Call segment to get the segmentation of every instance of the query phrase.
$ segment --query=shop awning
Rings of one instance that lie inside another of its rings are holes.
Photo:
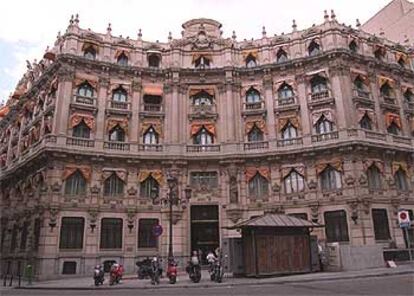
[[[236,229],[248,227],[282,227],[291,228],[293,227],[304,228],[323,227],[323,225],[306,220],[283,214],[272,214],[268,213],[270,214],[265,214],[261,216],[255,217],[245,221],[235,224],[234,226],[226,227],[228,229]]]

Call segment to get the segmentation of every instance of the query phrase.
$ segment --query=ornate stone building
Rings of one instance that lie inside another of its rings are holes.
[[[1,246],[2,272],[14,271],[32,261],[37,277],[48,278],[61,274],[88,274],[96,263],[117,259],[131,273],[138,258],[154,254],[167,255],[169,217],[165,208],[153,198],[167,196],[167,174],[177,176],[180,196],[188,184],[192,189],[192,199],[184,205],[174,207],[174,252],[177,257],[187,256],[192,249],[208,250],[217,247],[223,238],[240,236],[238,232],[223,228],[267,211],[284,212],[324,224],[326,228],[312,231],[320,240],[356,246],[387,246],[394,241],[397,247],[405,247],[404,237],[396,222],[396,214],[399,208],[414,209],[413,189],[414,75],[410,60],[414,58],[413,51],[386,40],[338,23],[333,12],[329,16],[326,12],[322,24],[301,31],[293,24],[291,33],[272,37],[263,29],[262,39],[238,41],[235,34],[230,38],[223,37],[220,23],[210,19],[194,19],[183,24],[182,39],[169,38],[167,43],[144,41],[139,31],[137,40],[112,36],[110,27],[102,34],[79,28],[79,18],[72,18],[65,34],[59,37],[40,62],[31,64],[2,112],[4,117],[0,122]],[[161,224],[165,230],[158,239],[151,233],[154,224]]]

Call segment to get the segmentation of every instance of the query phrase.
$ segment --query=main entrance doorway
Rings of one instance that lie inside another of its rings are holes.
[[[191,250],[201,251],[201,257],[202,264],[207,264],[205,257],[210,250],[213,251],[219,246],[220,237],[219,236],[219,221],[218,206],[214,205],[205,205],[203,206],[195,205],[191,207]]]

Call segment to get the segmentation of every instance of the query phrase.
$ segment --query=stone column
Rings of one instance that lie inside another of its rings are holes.
[[[306,77],[302,75],[296,77],[297,85],[297,89],[296,98],[300,107],[301,127],[301,131],[303,139],[303,145],[310,145],[311,143],[312,128],[313,128],[311,115],[310,117],[311,110],[308,109],[308,97],[306,83]]]
[[[140,141],[139,117],[139,113],[141,110],[141,105],[142,99],[141,101],[142,93],[142,85],[140,79],[138,78],[139,79],[135,79],[132,81],[131,90],[131,98],[130,98],[132,114],[130,121],[129,132],[129,138],[130,142],[137,142],[138,144],[142,141]]]
[[[95,133],[95,141],[104,141],[107,139],[106,128],[106,123],[105,125],[106,119],[105,112],[107,104],[107,99],[108,95],[107,94],[109,83],[109,79],[105,77],[100,77],[98,86],[97,95],[97,106],[98,110],[96,118]],[[98,147],[102,149],[103,143]]]
[[[62,69],[62,71],[58,73],[59,79],[58,88],[56,97],[55,102],[55,113],[53,119],[52,134],[60,136],[66,136],[68,131],[68,124],[70,116],[70,112],[69,106],[73,99],[73,80],[74,72],[70,69]]]
[[[267,73],[263,80],[264,92],[264,97],[266,106],[267,114],[267,125],[268,135],[267,140],[271,140],[276,139],[276,131],[275,126],[276,126],[274,110],[273,88],[273,83],[271,75]]]

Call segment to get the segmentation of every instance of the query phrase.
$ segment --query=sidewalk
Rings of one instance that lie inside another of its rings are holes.
[[[229,276],[225,276],[222,283],[217,283],[210,281],[208,271],[202,270],[202,279],[200,283],[192,283],[186,274],[180,273],[177,279],[177,283],[174,285],[169,284],[166,277],[162,278],[160,285],[155,286],[151,284],[149,279],[142,280],[138,280],[136,276],[132,275],[126,275],[123,281],[119,285],[109,286],[107,274],[103,285],[95,288],[92,277],[72,278],[63,279],[39,282],[36,282],[29,286],[24,282],[20,288],[23,289],[57,289],[80,290],[109,289],[135,289],[139,288],[143,289],[166,288],[182,288],[197,287],[204,288],[213,287],[219,285],[225,286],[246,285],[281,284],[300,282],[327,281],[347,279],[386,276],[404,274],[414,274],[414,263],[399,265],[397,268],[379,268],[355,271],[333,272],[318,272],[314,273],[262,278],[237,278]],[[9,288],[2,286],[0,290]]]

